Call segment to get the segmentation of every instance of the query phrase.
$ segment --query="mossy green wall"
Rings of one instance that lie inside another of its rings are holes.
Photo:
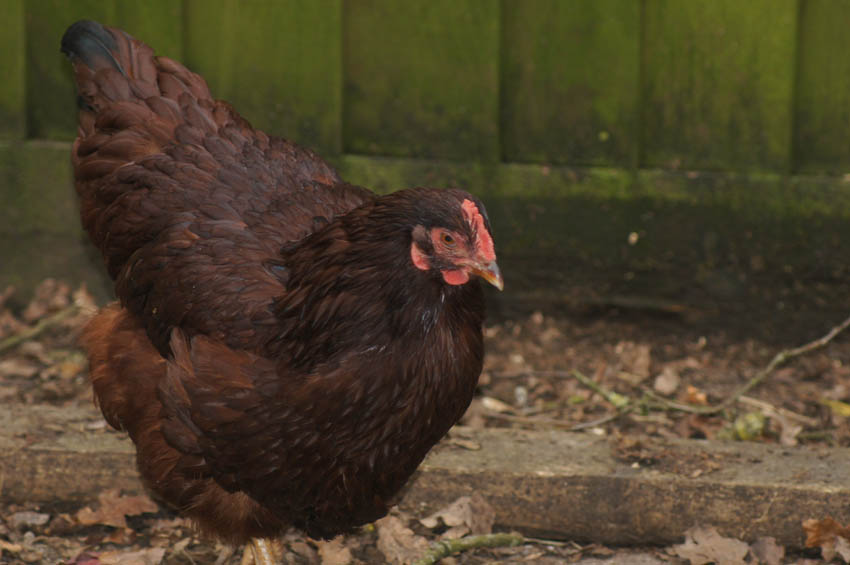
[[[755,285],[806,277],[844,284],[850,228],[850,186],[843,175],[850,171],[850,108],[848,4],[826,0],[440,0],[404,2],[393,0],[157,0],[145,3],[126,0],[5,0],[0,9],[6,28],[0,41],[0,209],[0,285],[14,283],[25,288],[46,275],[88,281],[106,295],[108,287],[78,225],[67,155],[75,129],[75,99],[68,64],[57,48],[63,29],[84,16],[119,26],[204,75],[217,96],[231,101],[258,128],[302,142],[330,158],[349,180],[383,190],[426,184],[462,186],[482,196],[491,211],[507,283],[506,300],[557,301],[577,283],[605,292],[683,298],[746,296]]]

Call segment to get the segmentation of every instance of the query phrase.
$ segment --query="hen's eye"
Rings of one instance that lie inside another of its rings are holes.
[[[449,234],[445,232],[441,234],[441,239],[444,244],[450,247],[454,246],[455,244],[455,239]]]

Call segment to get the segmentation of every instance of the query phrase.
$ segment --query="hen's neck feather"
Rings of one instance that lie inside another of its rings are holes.
[[[286,266],[286,293],[277,300],[274,306],[280,325],[278,336],[267,345],[267,354],[299,372],[311,373],[319,364],[326,368],[342,361],[341,357],[369,353],[390,353],[387,348],[397,348],[399,355],[409,355],[427,343],[466,338],[464,332],[480,335],[484,309],[482,291],[477,280],[461,286],[446,285],[437,272],[421,271],[412,265],[409,252],[414,212],[377,199],[337,219],[284,253],[283,261]]]

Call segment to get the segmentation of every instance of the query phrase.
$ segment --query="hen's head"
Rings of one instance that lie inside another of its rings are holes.
[[[417,270],[438,272],[446,284],[453,285],[463,285],[469,281],[471,275],[479,276],[500,290],[505,286],[497,263],[493,240],[486,212],[482,203],[474,197],[460,190],[444,190],[430,202],[424,203],[417,215],[417,222],[412,231],[412,240],[410,248],[410,259]]]

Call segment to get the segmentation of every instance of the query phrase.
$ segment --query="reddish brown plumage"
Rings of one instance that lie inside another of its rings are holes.
[[[109,424],[127,431],[137,446],[139,470],[150,490],[213,534],[232,542],[272,536],[293,525],[313,536],[328,537],[381,517],[427,452],[460,417],[470,401],[482,365],[483,294],[476,278],[462,285],[472,272],[501,286],[485,212],[480,201],[460,190],[411,189],[380,197],[345,182],[315,153],[255,130],[227,104],[213,99],[203,79],[119,30],[81,21],[67,31],[61,45],[72,61],[81,102],[79,135],[72,156],[83,225],[104,257],[120,301],[105,308],[87,327],[83,340],[89,355],[95,396]]]

